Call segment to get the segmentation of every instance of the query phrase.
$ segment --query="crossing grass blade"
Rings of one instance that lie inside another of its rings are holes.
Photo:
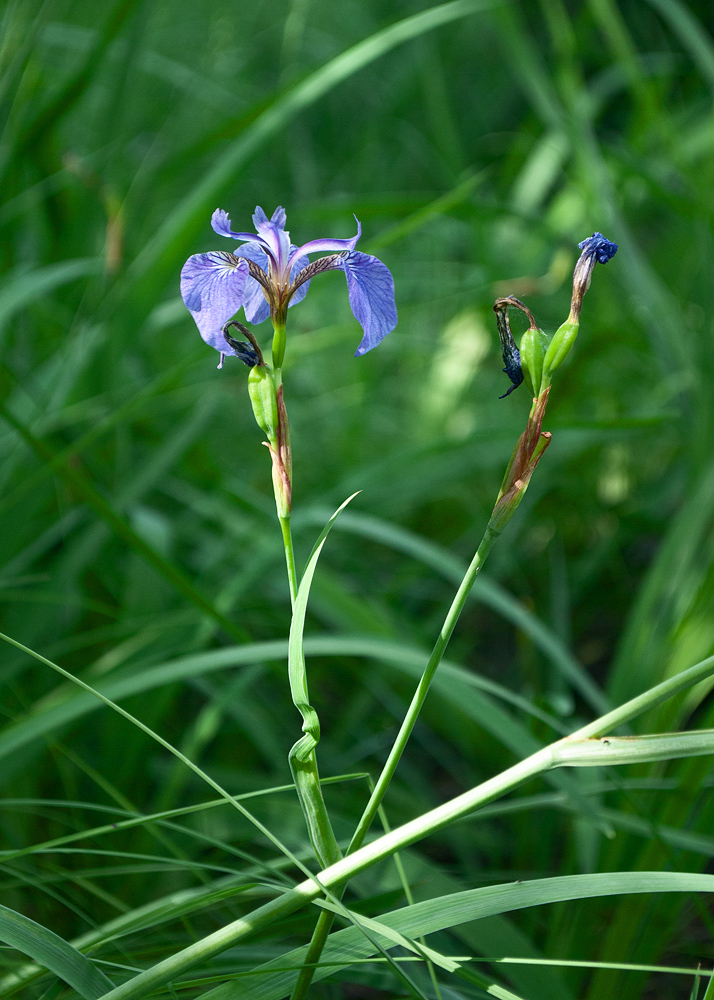
[[[96,1000],[113,987],[111,980],[88,959],[55,933],[23,915],[4,906],[0,906],[0,941],[20,951],[57,976],[74,989],[86,1000]]]
[[[516,884],[492,886],[425,901],[403,909],[379,915],[378,922],[399,934],[411,938],[446,930],[466,921],[527,907],[611,895],[664,892],[714,892],[714,876],[668,872],[613,872],[552,878]],[[249,1000],[280,1000],[289,989],[295,974],[282,972],[269,973],[271,966],[298,966],[306,948],[292,951],[258,969],[253,983],[246,975],[235,982],[222,985],[204,994],[212,1000],[234,1000],[239,997]],[[351,961],[369,957],[369,945],[353,927],[333,933],[329,938],[323,953],[324,966],[316,970],[315,979],[322,980],[336,971],[335,965],[341,963],[348,968]],[[393,945],[386,939],[387,948]]]

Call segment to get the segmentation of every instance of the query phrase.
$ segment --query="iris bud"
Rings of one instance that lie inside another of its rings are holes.
[[[271,444],[277,440],[279,420],[275,384],[271,371],[265,366],[256,366],[251,369],[248,378],[248,389],[251,402],[256,421],[265,434]]]
[[[572,349],[578,333],[579,323],[569,318],[558,329],[553,336],[543,361],[543,373],[545,378],[549,380],[551,375],[563,362]]]
[[[521,364],[526,382],[533,396],[537,397],[540,393],[542,383],[544,360],[548,347],[548,337],[542,330],[536,327],[530,327],[523,335],[520,346],[520,352]]]
[[[578,244],[581,254],[575,266],[573,278],[573,288],[570,313],[567,320],[560,326],[554,335],[547,350],[543,365],[543,380],[549,384],[551,375],[564,361],[572,348],[578,333],[580,312],[584,295],[589,287],[593,271],[596,263],[605,264],[617,253],[618,246],[597,231],[592,236]]]

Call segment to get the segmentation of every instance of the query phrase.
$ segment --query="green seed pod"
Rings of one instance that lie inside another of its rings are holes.
[[[256,366],[251,369],[248,379],[248,388],[252,406],[256,421],[266,435],[271,444],[277,440],[278,430],[278,411],[274,378],[268,366]]]
[[[537,397],[540,393],[542,381],[544,360],[548,347],[548,337],[541,329],[532,327],[527,330],[521,340],[520,350],[521,364],[526,382],[533,396]]]
[[[549,381],[551,375],[563,362],[572,348],[578,333],[579,323],[569,319],[561,325],[553,336],[544,358],[543,365],[543,375]]]

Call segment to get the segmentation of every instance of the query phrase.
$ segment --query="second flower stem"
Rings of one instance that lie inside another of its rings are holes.
[[[499,533],[488,526],[483,537],[453,600],[426,667],[415,692],[396,739],[349,845],[348,854],[360,847],[376,815],[403,753],[427,695],[430,686],[473,585]]]
[[[283,539],[285,553],[287,573],[290,591],[291,606],[294,607],[297,594],[298,583],[292,538],[290,514],[283,517],[279,516],[279,520]]]

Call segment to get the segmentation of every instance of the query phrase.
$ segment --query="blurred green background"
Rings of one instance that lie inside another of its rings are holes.
[[[293,241],[354,234],[353,212],[364,226],[360,249],[380,255],[395,276],[400,325],[376,351],[355,360],[360,335],[339,273],[320,276],[290,317],[285,392],[294,437],[296,547],[301,563],[331,510],[355,489],[362,491],[327,544],[314,584],[307,633],[341,636],[340,654],[310,658],[311,692],[323,722],[322,773],[378,772],[414,685],[415,651],[430,649],[457,581],[482,532],[529,404],[525,387],[508,398],[491,304],[497,295],[517,294],[550,332],[567,316],[576,244],[597,229],[621,246],[612,263],[595,271],[575,352],[556,378],[546,425],[554,439],[453,638],[448,657],[468,674],[443,674],[385,804],[393,825],[469,787],[596,711],[603,698],[620,701],[714,652],[714,429],[712,300],[714,147],[714,9],[706,0],[462,0],[436,8],[416,0],[214,0],[212,4],[7,0],[2,7],[0,205],[1,494],[0,591],[3,631],[110,693],[236,793],[288,783],[287,751],[300,733],[281,659],[255,655],[247,666],[152,669],[204,651],[287,636],[289,600],[266,453],[249,409],[245,368],[230,358],[221,372],[178,297],[178,274],[188,254],[229,246],[209,228],[213,209],[228,209],[236,229],[249,229],[253,206],[285,206]],[[492,882],[600,870],[707,870],[713,856],[710,760],[578,774],[583,801],[546,782],[524,788],[510,814],[464,822],[409,851],[404,859],[418,898]],[[4,861],[0,901],[73,938],[126,914],[128,931],[93,954],[141,967],[254,905],[261,890],[131,926],[134,910],[181,888],[217,889],[255,856],[274,866],[270,847],[222,808],[164,826],[143,827]],[[95,712],[49,670],[8,646],[0,657],[4,727],[0,734],[3,849],[14,852],[107,821],[108,809],[154,812],[206,799],[201,783],[106,708]],[[704,902],[669,894],[558,904],[464,926],[442,946],[461,953],[711,966],[713,920]],[[520,966],[497,968],[528,999],[690,997],[689,977]],[[714,724],[714,707],[705,687],[640,722],[640,731]],[[378,967],[357,967],[314,989],[319,996],[390,997],[396,987]],[[286,793],[255,800],[255,809],[296,850],[307,848],[298,802]],[[348,837],[367,794],[363,780],[327,789],[339,836]],[[356,882],[367,910],[404,901],[392,864]],[[213,963],[226,972],[279,953],[280,939],[265,935]],[[303,913],[277,929],[290,943],[306,941],[313,918]],[[468,681],[480,676],[507,689],[486,694]],[[39,997],[48,982],[40,979],[22,994]],[[366,656],[356,638],[382,642]],[[255,331],[268,344],[269,322]]]

